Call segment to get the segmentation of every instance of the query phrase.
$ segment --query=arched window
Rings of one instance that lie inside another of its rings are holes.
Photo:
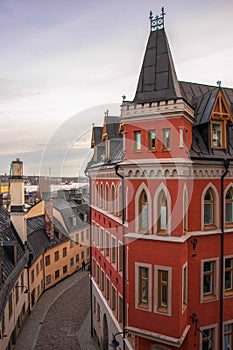
[[[98,207],[99,203],[99,195],[98,188],[98,184],[96,184],[96,189],[95,198],[96,204]]]
[[[126,190],[125,203],[125,220],[128,221],[128,186]]]
[[[187,192],[185,189],[184,193],[184,197],[183,210],[184,210],[183,217],[183,226],[184,232],[185,234],[188,230],[188,203]]]
[[[100,207],[103,208],[103,186],[101,183],[100,188]]]
[[[112,213],[115,214],[116,210],[116,203],[115,202],[116,198],[115,187],[116,186],[112,185],[112,192],[111,190],[112,194]]]
[[[147,195],[144,189],[142,191],[139,198],[139,231],[143,233],[148,232],[148,202]]]
[[[105,193],[105,199],[106,203],[105,208],[107,211],[109,208],[109,187],[107,183]]]
[[[210,228],[214,226],[214,204],[215,206],[214,199],[214,191],[210,188],[206,191],[204,199],[204,226],[206,229]]]
[[[92,187],[92,203],[95,204],[95,185],[93,182]]]
[[[164,191],[162,190],[158,198],[158,233],[161,234],[167,234],[168,213],[167,202],[167,198]]]
[[[225,219],[226,225],[233,225],[233,188],[231,188],[227,191],[225,199]]]
[[[118,214],[121,218],[122,214],[122,187],[123,186],[119,185],[118,190]]]

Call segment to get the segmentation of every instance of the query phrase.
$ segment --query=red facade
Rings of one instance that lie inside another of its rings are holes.
[[[178,82],[164,28],[152,27],[135,97],[132,102],[123,100],[120,118],[105,116],[104,127],[93,127],[92,145],[95,155],[87,167],[91,189],[91,203],[92,239],[93,333],[103,349],[107,349],[113,332],[121,349],[151,350],[186,349],[233,349],[233,170],[231,161],[233,153],[232,132],[233,119],[231,109],[233,101],[233,89]]]

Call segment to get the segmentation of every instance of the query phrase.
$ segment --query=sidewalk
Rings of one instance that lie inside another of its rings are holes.
[[[31,313],[23,327],[16,344],[13,350],[32,350],[37,348],[50,349],[61,349],[63,348],[67,350],[80,347],[81,350],[99,350],[90,334],[90,314],[88,302],[88,296],[87,289],[81,287],[85,283],[88,289],[88,271],[79,271],[74,274],[50,289],[43,294],[38,302],[34,307]],[[61,330],[64,330],[64,323],[67,329],[72,330],[73,339],[70,335],[68,348],[67,345],[67,335],[61,337]],[[77,300],[84,300],[84,303],[77,302]],[[76,322],[78,317],[81,322]]]

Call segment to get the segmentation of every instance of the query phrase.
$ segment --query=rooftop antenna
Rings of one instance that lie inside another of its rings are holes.
[[[151,32],[154,31],[161,29],[164,29],[165,25],[164,24],[164,18],[166,14],[164,10],[164,7],[162,7],[160,16],[153,16],[153,14],[151,10],[150,13],[150,17],[149,15],[150,22],[150,26]]]

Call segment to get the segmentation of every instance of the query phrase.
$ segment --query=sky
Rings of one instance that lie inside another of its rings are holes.
[[[178,79],[214,85],[221,79],[222,86],[233,87],[233,43],[232,39],[233,25],[232,17],[233,11],[233,0],[207,0],[203,1],[171,0],[158,1],[146,0],[113,0],[0,0],[0,44],[1,48],[0,67],[0,174],[9,173],[10,162],[17,157],[24,161],[25,175],[77,176],[82,175],[87,160],[91,157],[90,142],[92,123],[100,126],[104,118],[104,112],[109,109],[109,115],[119,115],[122,95],[126,95],[127,100],[133,100],[145,49],[149,33],[149,13],[151,9],[154,15],[161,13],[161,6],[166,8],[165,26],[174,60]]]

